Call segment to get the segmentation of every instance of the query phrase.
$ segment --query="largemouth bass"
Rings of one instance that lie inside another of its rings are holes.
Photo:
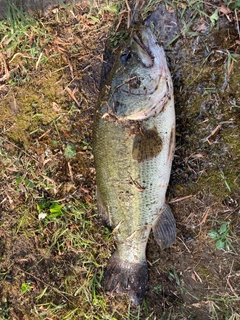
[[[103,285],[106,291],[128,294],[135,304],[139,304],[143,300],[147,286],[148,274],[146,256],[146,247],[149,235],[152,228],[157,244],[163,249],[172,245],[176,237],[176,230],[175,221],[169,206],[165,202],[165,194],[168,186],[175,145],[175,117],[173,91],[173,86],[164,51],[149,28],[142,25],[137,31],[133,30],[131,36],[119,53],[116,60],[109,78],[101,94],[95,116],[93,138],[93,149],[96,169],[97,189],[97,196],[99,212],[113,229],[113,233],[117,248],[109,261],[104,274]]]

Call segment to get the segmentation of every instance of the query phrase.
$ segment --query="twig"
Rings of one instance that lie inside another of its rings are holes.
[[[80,107],[80,105],[78,101],[75,96],[75,92],[77,91],[76,87],[74,90],[72,90],[68,87],[65,88],[65,89],[73,100],[74,100],[74,101],[77,105],[79,109]]]
[[[200,282],[201,283],[202,283],[202,279],[200,277],[197,273],[196,271],[193,271],[196,276]]]
[[[238,33],[239,37],[239,41],[240,39],[240,31],[238,19],[237,13],[237,9],[235,9],[235,17],[237,28]]]
[[[220,122],[212,131],[207,137],[202,140],[205,142],[207,141],[211,146],[212,142],[209,141],[209,138],[213,136],[222,126],[224,124],[228,124],[233,122],[232,119],[228,121],[226,121]]]
[[[233,259],[232,263],[229,274],[228,273],[227,279],[227,283],[230,288],[230,289],[234,295],[234,296],[238,298],[239,296],[233,288],[231,284],[229,278],[230,280],[231,275],[234,262],[234,261]]]
[[[3,66],[5,74],[4,75],[1,79],[0,77],[0,81],[4,81],[8,79],[10,77],[10,73],[5,59],[3,54],[1,52],[0,54],[0,61],[2,61]]]
[[[197,226],[204,224],[205,223],[210,212],[210,209],[207,209],[206,213],[205,213],[203,218],[199,225]]]
[[[233,288],[230,282],[229,277],[227,277],[227,283],[235,297],[239,298],[239,296]]]
[[[125,0],[125,1],[127,8],[128,12],[127,10],[128,14],[127,28],[129,29],[131,22],[131,9],[128,3],[128,0]]]
[[[193,197],[193,195],[189,195],[189,196],[182,197],[180,198],[176,198],[168,202],[170,203],[170,204],[185,200],[189,198]]]
[[[183,240],[179,237],[178,238],[183,244],[189,253],[191,253],[190,249],[189,249]]]
[[[216,126],[213,130],[204,140],[207,141],[211,146],[212,142],[209,141],[209,137],[210,138],[220,129],[222,125],[220,124]]]
[[[39,140],[41,140],[45,135],[50,134],[48,133],[52,130],[50,129],[49,129],[41,135],[38,139]]]
[[[70,177],[72,182],[74,182],[72,169],[70,163],[71,162],[68,162],[68,166]]]

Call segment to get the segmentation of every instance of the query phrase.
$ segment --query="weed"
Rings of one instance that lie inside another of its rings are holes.
[[[240,320],[240,314],[235,312],[229,317],[229,319],[227,320]]]
[[[115,14],[117,16],[119,13],[121,5],[120,7],[115,4],[114,2],[110,1],[106,1],[106,5],[96,9],[93,5],[92,1],[90,1],[90,8],[88,16],[88,18],[93,20],[94,22],[99,23],[100,21],[100,15],[104,14],[104,12],[111,12]]]
[[[7,320],[11,318],[9,318],[10,316],[10,310],[8,300],[6,298],[2,298],[0,304],[0,312],[1,320]]]
[[[240,105],[237,105],[236,99],[234,98],[231,102],[231,104],[233,107],[240,108]]]
[[[225,185],[230,193],[231,193],[231,189],[225,177],[223,172],[221,172],[220,175],[222,179],[223,180]]]
[[[149,0],[151,1],[146,1],[145,4],[141,10],[141,16],[142,20],[145,20],[147,17],[149,13],[150,12],[155,10],[157,6],[161,1],[157,0]]]
[[[236,251],[232,245],[230,236],[234,235],[233,234],[232,231],[228,222],[221,222],[221,225],[219,229],[217,230],[212,230],[208,233],[209,237],[213,239],[214,242],[215,240],[216,249],[221,250],[225,250],[227,251],[231,249],[236,253]]]
[[[216,9],[213,14],[209,17],[211,22],[211,26],[214,27],[219,18],[218,10]]]
[[[21,288],[21,293],[24,294],[32,290],[33,287],[32,287],[31,283],[22,283]]]
[[[173,281],[173,279],[176,283],[176,284],[180,286],[181,284],[180,279],[176,270],[174,269],[172,270],[170,270],[168,276],[171,281]]]
[[[75,146],[71,144],[67,144],[65,149],[64,151],[64,155],[68,160],[74,158],[76,155],[76,150]]]
[[[228,0],[227,3],[228,7],[232,9],[238,9],[239,11],[240,7],[240,0]]]
[[[198,301],[199,299],[199,298],[195,296],[190,292],[189,292],[187,288],[181,284],[181,281],[177,272],[174,268],[173,270],[170,270],[168,276],[171,281],[175,281],[178,286],[179,286],[181,293],[186,293],[194,299]]]
[[[122,43],[128,38],[129,34],[127,31],[123,30],[124,31],[119,31],[115,33],[112,33],[110,36],[110,41],[113,46],[116,47]]]
[[[163,289],[161,285],[157,285],[159,286],[154,287],[154,289],[156,293],[160,293],[162,290]]]

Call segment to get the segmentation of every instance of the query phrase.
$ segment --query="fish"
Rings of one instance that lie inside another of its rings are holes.
[[[176,238],[176,223],[170,207],[166,202],[166,192],[169,182],[175,147],[175,112],[174,105],[173,84],[163,47],[159,45],[155,36],[151,29],[143,24],[132,28],[128,40],[122,45],[117,53],[112,69],[100,94],[94,117],[93,132],[93,152],[96,171],[97,198],[98,210],[104,221],[111,227],[116,247],[115,251],[110,258],[105,269],[102,283],[105,291],[114,294],[127,294],[135,305],[139,305],[144,299],[148,283],[148,266],[146,256],[146,248],[151,229],[157,244],[162,250],[171,246]]]

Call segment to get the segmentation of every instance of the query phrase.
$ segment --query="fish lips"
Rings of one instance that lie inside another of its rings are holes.
[[[135,31],[130,41],[130,45],[132,52],[136,54],[140,60],[143,65],[147,68],[152,67],[154,64],[155,60],[155,56],[154,52],[159,48],[156,37],[155,36],[149,28],[145,26],[141,26],[138,31]]]

